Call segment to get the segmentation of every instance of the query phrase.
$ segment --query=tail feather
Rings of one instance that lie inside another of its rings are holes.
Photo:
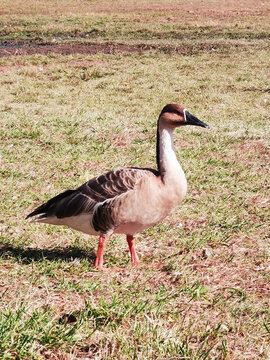
[[[34,222],[35,220],[39,220],[48,216],[50,216],[50,213],[52,213],[55,206],[58,202],[77,191],[75,190],[66,190],[65,192],[61,193],[54,197],[49,200],[45,203],[36,208],[34,211],[27,215],[26,219],[27,219],[36,215],[42,215],[35,219],[31,220],[31,222]]]
[[[47,203],[46,203],[44,204],[43,204],[35,209],[34,211],[27,215],[26,219],[27,219],[34,216],[39,214],[43,214],[47,212],[48,208]]]
[[[30,223],[39,222],[41,221],[42,223],[42,220],[46,219],[49,217],[45,214],[43,214],[39,216],[31,219],[29,222]],[[26,219],[29,217],[30,217],[29,215]]]

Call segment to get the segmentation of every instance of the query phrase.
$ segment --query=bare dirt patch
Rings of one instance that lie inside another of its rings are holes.
[[[260,257],[260,254],[268,250],[262,245],[256,248],[252,247],[253,239],[248,237],[235,237],[225,246],[219,247],[214,249],[198,250],[193,252],[188,266],[197,271],[200,278],[207,286],[211,286],[217,291],[233,288],[240,289],[248,293],[259,297],[261,296],[270,295],[270,284],[266,283],[263,277],[270,269],[270,264],[269,259]]]
[[[232,146],[229,151],[225,154],[220,152],[215,154],[215,156],[210,155],[206,160],[210,159],[214,161],[219,158],[226,162],[226,161],[230,163],[234,162],[238,164],[254,165],[255,164],[258,166],[263,167],[264,171],[268,171],[269,167],[268,165],[269,161],[268,160],[270,156],[270,148],[268,142],[265,140],[257,139],[255,140],[244,140],[237,144]]]
[[[253,164],[260,162],[266,171],[268,170],[268,161],[270,154],[270,148],[268,144],[265,140],[251,140],[247,141],[245,140],[235,146],[233,156],[228,156],[229,161],[233,160],[238,163]]]
[[[45,55],[54,54],[67,55],[79,53],[80,54],[84,54],[93,55],[99,53],[109,54],[113,54],[117,52],[140,52],[149,50],[153,47],[148,47],[144,45],[134,45],[108,44],[80,44],[76,43],[58,44],[37,44],[33,43],[21,42],[18,44],[6,41],[0,45],[0,57],[15,56],[31,55],[38,54]]]
[[[246,154],[257,155],[257,156],[261,155],[265,155],[270,156],[270,148],[267,143],[261,140],[256,140],[250,141],[242,141],[239,146],[239,152],[242,152]]]
[[[218,51],[225,52],[253,46],[254,44],[250,43],[249,45],[240,42],[230,43],[227,42],[211,43],[180,43],[176,46],[166,45],[162,45],[134,44],[136,45],[108,43],[101,44],[95,43],[89,43],[85,44],[72,42],[73,43],[57,44],[48,43],[42,44],[35,43],[33,42],[21,41],[17,43],[13,41],[0,42],[0,57],[17,56],[33,55],[37,54],[44,55],[56,54],[63,55],[79,54],[94,55],[98,53],[108,54],[125,53],[142,53],[152,51],[160,51],[169,54],[194,55],[202,52],[209,52]]]
[[[153,134],[147,134],[147,135],[139,133],[140,132],[133,132],[129,131],[131,132],[125,132],[117,134],[114,134],[112,138],[112,145],[115,147],[130,147],[133,143],[135,140],[144,141],[145,139],[145,142],[147,138],[152,138],[153,136]]]

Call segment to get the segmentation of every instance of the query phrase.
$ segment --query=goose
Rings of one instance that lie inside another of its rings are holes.
[[[162,110],[158,118],[157,127],[156,154],[157,169],[132,167],[121,167],[91,179],[73,191],[69,189],[57,195],[35,209],[26,218],[35,217],[30,221],[58,225],[64,225],[87,234],[99,236],[99,240],[96,258],[94,266],[102,271],[104,261],[103,257],[105,244],[112,233],[125,234],[131,257],[131,264],[139,266],[139,259],[135,249],[135,234],[156,224],[166,217],[175,207],[181,203],[187,192],[187,181],[183,170],[176,157],[173,142],[173,132],[175,128],[187,125],[194,125],[209,128],[209,126],[188,112],[184,107],[177,104],[167,104]]]

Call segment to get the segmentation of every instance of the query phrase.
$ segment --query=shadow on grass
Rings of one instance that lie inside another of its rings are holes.
[[[72,261],[77,258],[78,259],[87,259],[91,263],[94,261],[96,256],[93,250],[85,251],[79,248],[75,247],[60,248],[50,249],[27,249],[20,247],[15,247],[9,244],[5,244],[0,247],[0,256],[4,258],[14,258],[26,264],[31,263],[32,261],[55,260]]]

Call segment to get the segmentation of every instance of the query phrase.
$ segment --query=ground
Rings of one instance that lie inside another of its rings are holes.
[[[159,1],[56,1],[38,2],[5,0],[0,12],[0,121],[1,172],[0,249],[0,359],[270,359],[269,216],[269,109],[270,103],[269,4],[265,1]],[[181,103],[193,114],[210,125],[210,130],[188,128],[176,132],[174,138],[176,153],[188,179],[188,193],[183,203],[160,224],[136,236],[137,247],[141,262],[140,268],[133,268],[130,263],[127,245],[123,236],[113,236],[105,249],[105,272],[96,271],[93,267],[98,239],[68,229],[29,223],[23,219],[34,207],[67,188],[75,188],[88,179],[112,168],[129,165],[155,167],[155,140],[157,116],[164,105],[170,102]]]

